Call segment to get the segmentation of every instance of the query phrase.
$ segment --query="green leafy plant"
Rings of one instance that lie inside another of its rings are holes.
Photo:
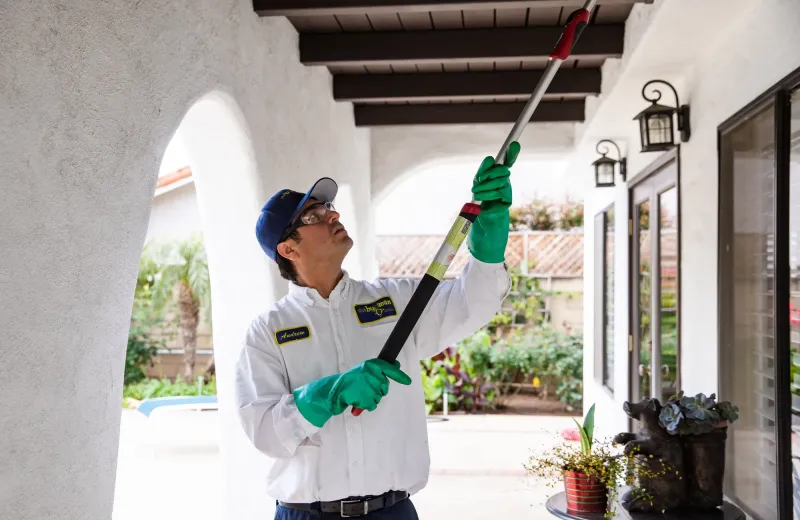
[[[493,385],[487,380],[486,375],[478,371],[468,363],[463,362],[462,356],[457,347],[448,347],[442,353],[421,363],[423,379],[423,387],[426,391],[426,407],[430,412],[442,410],[445,391],[448,399],[448,408],[453,411],[458,410],[473,412],[486,408],[491,408],[494,396]]]
[[[582,426],[574,417],[573,420],[577,426],[581,440],[581,448],[583,453],[587,454],[591,452],[592,448],[594,429],[594,422],[595,404],[592,404],[585,417]]]
[[[704,393],[699,393],[694,396],[685,396],[683,390],[669,399],[662,407],[659,417],[659,425],[665,429],[672,435],[699,435],[711,432],[716,427],[720,427],[735,422],[738,418],[738,407],[727,401],[717,402],[715,393],[707,397]]]
[[[583,335],[572,332],[562,333],[548,326],[542,326],[530,335],[534,346],[533,357],[534,375],[538,376],[542,382],[545,398],[552,391],[560,401],[575,409],[581,406],[582,398],[583,364]]]
[[[124,374],[124,384],[132,384],[146,379],[146,370],[147,366],[153,366],[153,358],[156,356],[159,345],[163,345],[163,341],[159,341],[153,340],[149,334],[147,329],[141,326],[135,326],[130,329],[127,344]]]

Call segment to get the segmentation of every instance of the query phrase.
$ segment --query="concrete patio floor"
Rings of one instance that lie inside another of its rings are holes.
[[[447,421],[432,419],[428,424],[432,461],[429,485],[412,498],[421,518],[457,518],[461,520],[473,520],[490,518],[527,519],[550,519],[543,504],[554,490],[526,475],[523,467],[533,450],[543,450],[560,442],[559,431],[574,424],[569,417],[480,415],[471,416],[451,415]],[[222,466],[218,451],[217,412],[168,412],[147,418],[131,410],[123,410],[113,520],[172,520],[176,518],[191,520],[225,520],[221,512]]]

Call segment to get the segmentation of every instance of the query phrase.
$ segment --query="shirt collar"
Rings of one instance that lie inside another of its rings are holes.
[[[347,270],[342,270],[343,275],[327,300],[323,298],[316,289],[311,288],[298,285],[293,282],[289,282],[289,294],[294,298],[301,302],[311,306],[319,304],[324,305],[336,304],[340,301],[348,296],[351,285],[351,279]]]

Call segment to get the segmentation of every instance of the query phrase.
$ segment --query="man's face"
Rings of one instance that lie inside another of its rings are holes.
[[[353,241],[339,220],[340,216],[338,212],[328,208],[317,200],[309,199],[297,217],[297,223],[301,223],[304,217],[311,223],[302,225],[296,230],[301,238],[300,242],[292,242],[292,247],[296,252],[301,263],[310,267],[315,263],[341,263],[353,245]]]

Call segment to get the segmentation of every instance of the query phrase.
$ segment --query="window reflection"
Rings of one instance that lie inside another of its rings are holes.
[[[790,319],[791,341],[791,390],[792,432],[791,437],[792,467],[794,490],[794,519],[800,519],[800,251],[798,247],[798,237],[800,230],[800,91],[796,91],[792,99],[791,135],[796,137],[791,141],[790,158],[790,218],[789,229],[790,259],[789,263],[790,271]]]
[[[660,214],[659,219],[659,245],[660,289],[661,310],[660,314],[661,380],[661,402],[665,402],[678,391],[678,331],[677,327],[678,293],[678,217],[677,204],[678,198],[677,187],[673,187],[659,195]]]
[[[639,253],[638,278],[639,300],[638,304],[639,324],[639,359],[640,393],[641,397],[647,397],[651,396],[650,377],[650,370],[652,354],[651,313],[650,243],[649,239],[650,227],[650,204],[648,200],[637,206],[637,216],[639,224]]]

